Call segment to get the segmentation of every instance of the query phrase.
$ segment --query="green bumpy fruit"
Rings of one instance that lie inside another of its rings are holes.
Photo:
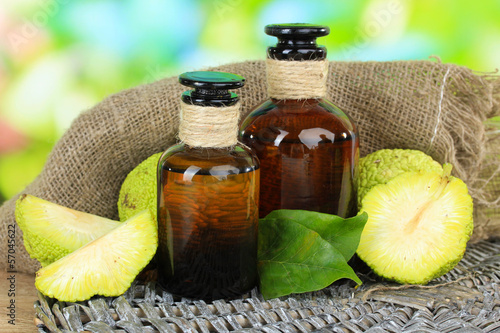
[[[157,164],[162,153],[158,153],[151,156],[142,162],[128,174],[121,187],[119,195],[118,208],[119,217],[120,221],[125,221],[139,212],[148,208],[156,219],[157,211],[156,205],[157,205]]]
[[[382,149],[368,155],[360,159],[359,163],[358,196],[358,206],[361,207],[361,203],[363,198],[370,189],[377,185],[386,183],[395,177],[405,172],[433,171],[439,173],[443,172],[442,166],[437,162],[421,151],[408,149]]]
[[[23,237],[25,248],[32,258],[37,259],[43,267],[61,258],[105,234],[120,225],[122,223],[101,217],[71,209],[42,199],[34,196],[24,194],[16,202],[16,208],[15,212],[16,220],[23,233]]]

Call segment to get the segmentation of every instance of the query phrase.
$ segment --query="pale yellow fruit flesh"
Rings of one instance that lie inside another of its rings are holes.
[[[59,260],[39,270],[36,275],[35,286],[44,295],[63,301],[71,302],[87,300],[95,295],[110,296],[117,296],[122,294],[127,290],[138,273],[149,263],[156,251],[157,245],[157,228],[156,223],[150,212],[146,210],[134,216],[112,231]]]
[[[362,202],[363,210],[368,213],[369,219],[363,231],[357,253],[378,275],[401,283],[416,284],[423,284],[449,271],[462,257],[472,230],[472,198],[468,195],[466,185],[459,179],[452,177],[443,177],[437,173],[425,173],[410,172],[398,176],[384,185],[378,185],[368,192]]]

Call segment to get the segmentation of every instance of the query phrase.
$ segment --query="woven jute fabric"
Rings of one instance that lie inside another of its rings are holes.
[[[475,203],[475,226],[473,241],[500,235],[499,173],[500,137],[485,124],[488,118],[500,114],[500,81],[496,75],[476,73],[467,68],[435,61],[400,61],[396,62],[330,62],[326,97],[352,117],[359,129],[361,156],[382,148],[409,148],[424,151],[441,163],[448,162],[454,165],[453,174],[463,179],[468,186]],[[117,205],[120,186],[129,172],[142,161],[153,154],[162,151],[176,142],[179,123],[180,95],[185,88],[173,77],[123,91],[110,96],[94,107],[82,113],[57,143],[49,156],[43,171],[22,193],[28,193],[71,208],[118,220]],[[246,85],[239,90],[242,106],[242,118],[267,96],[266,87],[265,61],[249,61],[216,67],[211,69],[240,74],[246,78]],[[8,228],[15,224],[15,196],[0,207],[0,241],[3,253],[8,253]],[[17,228],[15,250],[17,271],[34,272],[40,265],[29,257],[23,246],[21,231]],[[7,269],[7,260],[1,260],[0,269]]]
[[[179,127],[179,139],[188,145],[194,147],[209,147],[220,148],[232,146],[237,143],[238,127],[238,122],[241,106],[240,102],[230,106],[222,107],[218,107],[200,106],[181,102],[181,117]]]

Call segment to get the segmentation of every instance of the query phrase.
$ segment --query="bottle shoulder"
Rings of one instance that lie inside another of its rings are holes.
[[[183,172],[188,169],[197,169],[197,174],[236,173],[250,172],[259,168],[259,161],[250,148],[240,143],[230,147],[224,148],[208,148],[192,147],[181,143],[170,147],[161,156],[158,165],[159,169],[163,169],[178,172]]]
[[[240,127],[240,137],[255,135],[264,131],[287,132],[289,137],[297,137],[305,132],[310,131],[330,133],[334,135],[348,137],[357,137],[357,127],[349,116],[331,102],[325,99],[293,100],[277,101],[279,100],[268,99],[258,106],[245,118]]]

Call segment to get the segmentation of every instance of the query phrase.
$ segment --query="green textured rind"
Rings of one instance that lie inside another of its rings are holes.
[[[426,284],[432,280],[440,277],[452,270],[461,260],[463,258],[466,249],[464,247],[464,251],[457,257],[453,260],[451,260],[446,264],[439,270],[429,279],[422,283],[422,284]]]
[[[23,234],[23,242],[26,249],[31,258],[39,261],[43,267],[63,257],[71,252],[68,250],[32,232],[30,232],[28,227],[25,222],[26,220],[23,215],[22,210],[17,208],[22,199],[21,197],[16,204],[17,204],[15,212],[16,221]],[[47,249],[51,249],[51,251],[47,251]]]
[[[118,206],[119,220],[123,221],[127,220],[139,212],[145,209],[149,209],[155,218],[156,221],[157,210],[156,208],[157,202],[157,167],[158,161],[162,153],[158,153],[151,156],[142,162],[128,174],[121,187],[119,195]]]
[[[390,180],[399,175],[405,172],[434,171],[439,173],[443,172],[442,166],[431,157],[420,151],[408,149],[382,149],[368,155],[360,159],[359,163],[358,198],[359,207],[361,207],[362,200],[368,191],[375,186],[381,184],[385,184]]]
[[[44,238],[40,237],[34,233],[28,231],[23,233],[24,237],[24,243],[27,250],[31,258],[38,260],[43,267],[73,252],[60,246]],[[47,251],[47,249],[51,249],[51,251]]]

